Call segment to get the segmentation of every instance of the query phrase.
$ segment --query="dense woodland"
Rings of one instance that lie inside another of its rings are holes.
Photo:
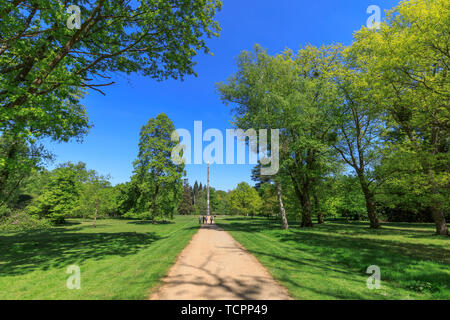
[[[260,215],[283,220],[284,228],[289,228],[289,221],[300,219],[303,228],[335,218],[370,221],[370,228],[379,228],[381,221],[434,222],[437,234],[448,235],[447,221],[450,217],[450,159],[449,154],[450,130],[450,0],[411,0],[402,2],[388,13],[379,29],[364,28],[355,32],[353,45],[306,46],[295,51],[290,49],[273,56],[256,44],[253,51],[242,51],[237,62],[237,72],[217,85],[217,92],[223,102],[230,106],[235,120],[234,127],[242,129],[280,129],[280,169],[276,176],[260,176],[261,165],[253,169],[254,187],[244,182],[228,192],[211,189],[211,213],[250,216]],[[85,136],[90,126],[85,110],[80,103],[85,89],[99,90],[101,83],[93,83],[92,79],[107,79],[107,72],[143,72],[157,79],[176,78],[192,73],[194,48],[208,50],[201,35],[216,36],[219,28],[213,18],[220,5],[219,1],[160,1],[157,8],[117,6],[104,6],[104,1],[97,1],[89,19],[75,35],[56,26],[43,30],[41,25],[31,23],[33,16],[39,14],[37,2],[20,8],[21,1],[0,2],[9,19],[0,21],[0,102],[2,106],[0,113],[0,212],[4,226],[22,220],[24,225],[61,224],[68,217],[83,217],[95,220],[105,216],[152,220],[171,217],[175,214],[204,214],[206,206],[206,186],[184,180],[185,167],[171,162],[171,152],[176,143],[170,138],[175,124],[163,113],[143,124],[132,177],[129,182],[112,186],[106,177],[88,169],[89,163],[65,163],[50,171],[44,169],[52,157],[40,143],[43,138],[64,141]],[[144,14],[158,9],[163,20],[174,25],[170,31],[151,15]],[[103,31],[109,16],[118,16],[115,31]],[[105,50],[94,44],[117,40],[117,45]],[[156,42],[171,44],[165,48],[154,47]],[[171,3],[182,3],[178,10],[172,10]],[[94,52],[98,59],[94,60],[85,52]]]

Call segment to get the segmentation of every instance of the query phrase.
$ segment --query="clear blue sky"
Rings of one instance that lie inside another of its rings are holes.
[[[220,37],[208,40],[208,45],[215,56],[201,54],[195,59],[198,63],[196,70],[198,77],[187,77],[184,82],[172,80],[159,83],[151,79],[136,75],[126,76],[119,75],[116,80],[116,84],[105,89],[106,97],[92,91],[84,100],[90,119],[94,126],[82,144],[74,142],[61,144],[52,143],[47,146],[56,156],[56,164],[69,161],[75,162],[82,161],[87,163],[88,168],[97,170],[100,174],[111,174],[113,184],[128,181],[132,172],[132,162],[136,158],[140,127],[150,118],[164,111],[173,121],[176,128],[193,129],[193,123],[197,120],[203,121],[203,130],[216,127],[225,133],[225,129],[230,128],[230,109],[222,104],[215,92],[215,83],[226,79],[236,70],[235,65],[237,55],[243,50],[250,50],[256,42],[273,54],[278,53],[287,47],[295,50],[306,44],[318,45],[336,43],[351,44],[353,32],[365,25],[369,15],[365,12],[369,5],[377,5],[383,10],[393,8],[399,1],[385,0],[318,0],[313,1],[299,0],[224,0],[223,9],[217,16],[222,29]],[[245,181],[251,183],[250,174],[252,165],[212,165],[211,170],[211,185],[217,189],[226,190],[232,189],[240,182]],[[187,165],[187,177],[192,184],[195,180],[206,183],[206,165]]]

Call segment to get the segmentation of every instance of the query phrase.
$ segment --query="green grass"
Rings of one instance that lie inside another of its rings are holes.
[[[157,286],[182,249],[186,246],[199,227],[195,217],[176,217],[175,222],[155,225],[150,223],[128,220],[99,220],[96,228],[92,228],[92,222],[84,222],[80,220],[69,220],[69,225],[53,228],[47,231],[9,234],[0,233],[0,299],[146,299],[152,287]],[[81,268],[81,290],[69,290],[66,286],[67,279],[70,275],[66,273],[67,267],[74,264]]]
[[[262,218],[246,219],[229,217],[222,219],[217,219],[217,223],[224,229],[230,232],[234,238],[254,254],[276,279],[286,287],[295,299],[450,299],[450,241],[448,237],[433,236],[434,228],[432,224],[420,224],[394,223],[384,224],[381,230],[370,230],[367,223],[357,222],[352,223],[336,222],[328,222],[324,225],[317,225],[312,229],[303,229],[293,222],[289,231],[280,230],[280,224]],[[369,275],[365,272],[370,265],[378,265],[381,270],[381,290],[369,290],[365,284]]]

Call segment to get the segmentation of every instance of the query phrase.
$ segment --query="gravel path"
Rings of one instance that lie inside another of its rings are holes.
[[[224,231],[214,225],[203,225],[188,245],[181,253],[176,263],[169,271],[158,291],[150,295],[149,300],[280,300],[291,299],[286,289],[276,282],[256,258],[245,250],[238,242],[234,240],[228,232]]]

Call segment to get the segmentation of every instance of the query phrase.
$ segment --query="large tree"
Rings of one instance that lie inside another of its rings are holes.
[[[148,119],[147,124],[143,126],[140,133],[139,150],[138,156],[134,163],[134,174],[132,177],[132,184],[135,186],[131,189],[135,194],[135,201],[133,210],[138,217],[154,219],[157,216],[172,216],[174,211],[178,206],[182,194],[183,186],[182,177],[184,174],[184,164],[175,164],[172,160],[172,151],[178,141],[172,141],[172,135],[175,130],[173,123],[166,114],[162,113],[155,118]]]
[[[396,139],[385,144],[390,154],[394,155],[391,164],[395,165],[399,174],[390,177],[396,185],[401,184],[411,192],[419,196],[429,209],[434,220],[437,234],[449,234],[443,211],[449,208],[448,196],[450,157],[448,151],[450,136],[450,80],[449,76],[450,58],[449,44],[450,38],[450,4],[448,0],[412,0],[402,2],[388,14],[379,31],[364,28],[356,33],[353,47],[359,64],[365,66],[369,75],[374,81],[374,87],[389,116],[387,125]]]
[[[130,73],[136,72],[160,80],[194,74],[194,57],[199,49],[209,52],[205,42],[208,37],[217,36],[220,28],[214,18],[215,13],[221,8],[220,0],[82,0],[75,2],[81,11],[79,28],[69,29],[67,21],[72,19],[68,1],[50,0],[0,0],[0,134],[7,134],[30,142],[40,138],[49,138],[59,142],[73,138],[82,139],[90,127],[85,108],[81,104],[81,100],[88,88],[100,92],[102,87],[113,84],[112,74],[117,72]],[[12,162],[14,157],[0,160]]]
[[[336,135],[336,140],[333,146],[345,163],[353,169],[360,182],[361,189],[365,198],[367,214],[370,221],[370,228],[379,228],[380,224],[375,205],[375,193],[384,180],[379,174],[378,168],[382,158],[383,135],[385,131],[384,114],[373,88],[373,81],[362,66],[358,66],[351,48],[347,48],[342,51],[334,66],[329,72],[330,82],[335,84],[339,98],[333,108],[334,120],[333,131]]]
[[[325,73],[335,58],[336,54],[335,49],[331,47],[318,48],[311,46],[300,49],[296,55],[290,49],[273,57],[268,55],[266,51],[257,46],[254,52],[242,52],[238,61],[238,72],[229,78],[227,82],[218,84],[218,89],[222,99],[226,103],[233,103],[235,116],[235,126],[242,129],[280,129],[279,156],[280,168],[279,175],[289,176],[302,209],[302,227],[313,227],[311,199],[314,185],[319,177],[326,173],[329,147],[333,137],[329,135],[332,127],[332,119],[330,108],[335,102],[336,94],[334,86],[330,85]]]

